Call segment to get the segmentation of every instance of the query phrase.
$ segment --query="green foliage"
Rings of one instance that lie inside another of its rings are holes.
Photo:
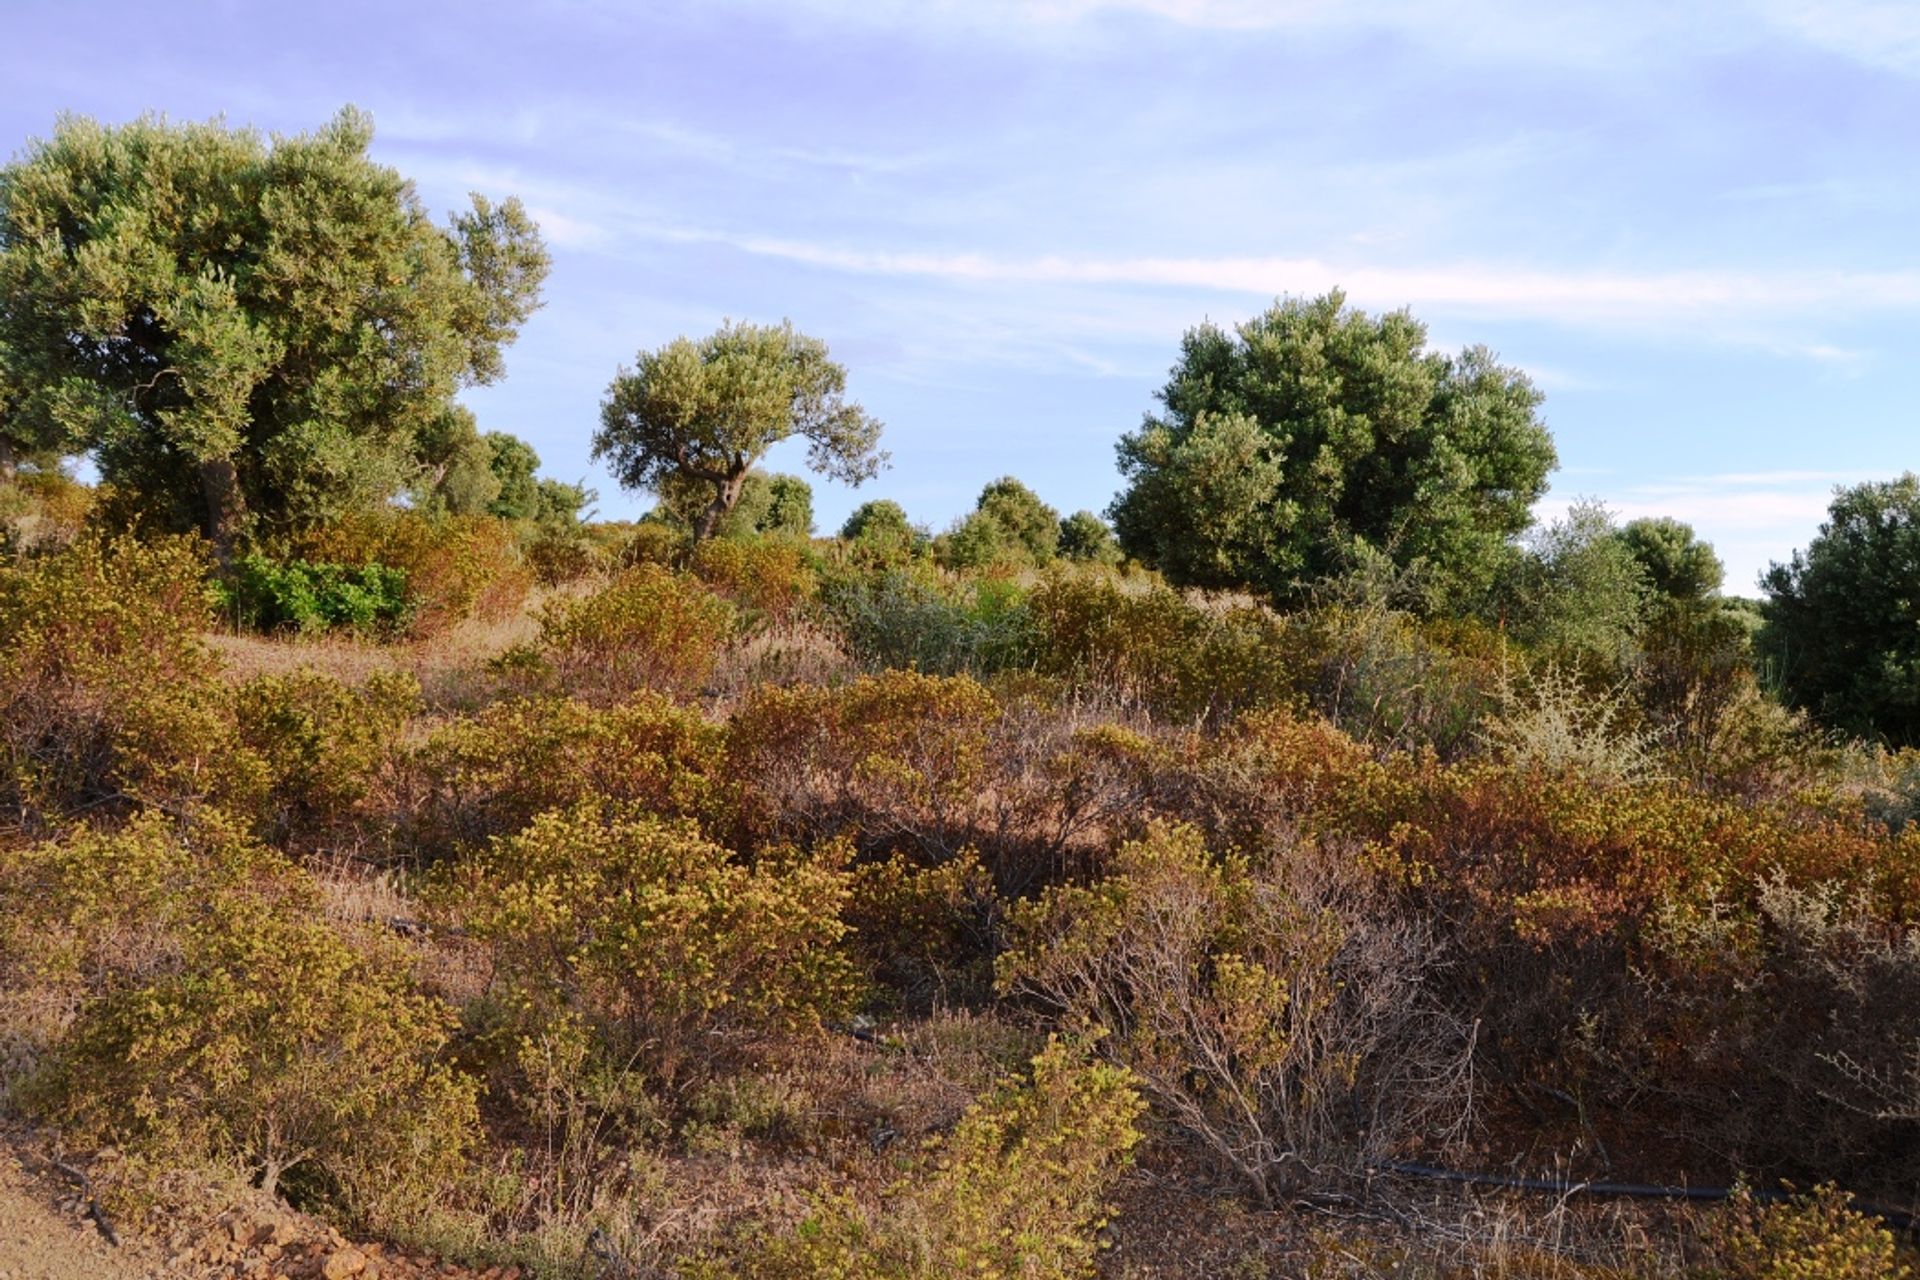
[[[783,473],[767,473],[755,468],[746,473],[732,507],[714,525],[710,536],[741,540],[768,535],[798,539],[810,538],[813,529],[812,488],[803,478]],[[659,497],[652,517],[667,521],[676,528],[691,532],[698,524],[713,498],[712,484],[676,471],[659,481],[654,488]]]
[[[1404,311],[1375,318],[1350,309],[1339,291],[1312,301],[1288,299],[1229,333],[1209,324],[1189,331],[1161,400],[1165,410],[1119,441],[1119,461],[1128,486],[1110,509],[1122,548],[1182,585],[1258,588],[1281,600],[1298,599],[1313,582],[1335,570],[1356,544],[1390,555],[1396,564],[1423,570],[1426,608],[1457,607],[1484,592],[1508,554],[1508,540],[1526,527],[1556,456],[1536,413],[1540,397],[1524,376],[1477,346],[1451,358],[1425,350],[1426,328]]]
[[[377,563],[354,566],[291,559],[278,561],[254,552],[236,560],[227,579],[219,584],[220,610],[239,625],[260,631],[291,630],[312,633],[338,628],[369,633],[402,629],[410,611],[405,572]]]
[[[745,1040],[812,1027],[847,1010],[856,992],[853,968],[841,944],[847,930],[839,916],[848,892],[844,847],[826,845],[809,855],[764,853],[749,866],[690,826],[594,801],[542,815],[517,836],[496,840],[450,868],[437,894],[441,905],[492,955],[509,1001],[520,1008],[527,1030],[577,1018],[592,1030],[600,1059],[669,1083],[699,1072]]]
[[[262,1187],[332,1201],[363,1220],[388,1223],[421,1212],[457,1177],[476,1127],[473,1085],[437,1060],[453,1024],[452,1010],[411,990],[406,956],[372,938],[353,946],[312,915],[313,892],[300,874],[272,856],[216,831],[187,842],[159,820],[146,819],[119,836],[89,836],[24,852],[7,869],[37,886],[31,921],[13,924],[12,941],[35,937],[44,954],[64,938],[79,980],[74,1020],[26,1092],[33,1109],[83,1141],[111,1142],[163,1161],[218,1164],[253,1177]]]
[[[1503,591],[1508,627],[1522,642],[1562,658],[1610,672],[1624,672],[1634,659],[1650,595],[1646,571],[1632,545],[1615,527],[1612,516],[1601,503],[1582,501],[1571,506],[1565,519],[1557,521],[1534,537],[1524,560],[1513,567]]]
[[[1920,596],[1911,585],[1920,579],[1920,476],[1910,472],[1896,480],[1838,489],[1818,536],[1786,565],[1774,564],[1764,578],[1766,624],[1757,643],[1786,699],[1833,727],[1864,736],[1881,735],[1898,745],[1920,745]]]
[[[1676,601],[1698,601],[1718,592],[1724,579],[1724,569],[1710,544],[1699,541],[1690,525],[1672,518],[1640,518],[1623,525],[1618,534],[1640,565],[1650,588],[1660,595]]]
[[[371,121],[350,107],[316,133],[272,140],[215,123],[181,126],[153,116],[116,128],[71,116],[0,175],[0,347],[1,381],[19,389],[8,432],[63,453],[95,448],[103,476],[161,524],[205,531],[224,553],[254,518],[273,530],[311,527],[382,503],[416,479],[418,438],[432,432],[458,387],[499,377],[502,349],[533,309],[549,262],[533,224],[516,200],[496,206],[480,196],[444,230],[433,225],[407,180],[370,160]]]
[[[1060,519],[1058,534],[1058,550],[1061,557],[1074,561],[1101,564],[1117,564],[1123,557],[1111,527],[1094,512],[1082,510]]]
[[[714,668],[721,644],[735,631],[735,608],[694,579],[648,563],[624,571],[601,590],[585,597],[552,599],[541,609],[539,640],[530,648],[511,650],[499,664],[503,670],[531,671],[556,688],[596,703],[617,702],[642,689],[658,689],[683,698],[697,693]]]
[[[872,477],[886,460],[877,447],[881,426],[857,405],[844,401],[845,369],[828,359],[825,343],[798,333],[785,321],[779,327],[729,323],[699,343],[682,337],[655,351],[641,351],[632,370],[622,368],[608,388],[594,442],[594,458],[607,460],[622,486],[657,491],[670,479],[710,489],[710,500],[692,522],[696,542],[712,535],[740,497],[751,469],[774,443],[797,435],[809,441],[808,466],[851,485]]]
[[[820,587],[821,608],[826,620],[841,632],[855,658],[869,669],[909,669],[938,674],[973,673],[982,675],[1023,666],[1029,658],[1033,634],[1024,591],[1014,583],[988,578],[961,579],[943,576],[922,565],[841,572],[828,577]]]
[[[1126,1071],[1090,1061],[1082,1047],[1056,1039],[1032,1062],[1030,1079],[1006,1079],[971,1107],[946,1138],[932,1143],[916,1170],[892,1188],[882,1213],[866,1213],[848,1198],[827,1199],[788,1237],[760,1244],[731,1267],[710,1261],[691,1272],[700,1277],[740,1276],[752,1280],[924,1280],[952,1276],[1069,1280],[1092,1276],[1100,1247],[1096,1233],[1111,1211],[1102,1201],[1140,1138],[1134,1123],[1142,1104]]]
[[[138,803],[183,809],[208,801],[244,809],[253,803],[265,781],[263,764],[239,742],[229,691],[218,677],[218,663],[200,637],[210,621],[204,562],[193,542],[169,539],[148,544],[87,539],[62,552],[0,567],[0,798],[8,824],[35,828],[68,813],[111,811]]]
[[[934,553],[944,567],[966,570],[1013,570],[1047,564],[1057,557],[1062,524],[1058,513],[1018,480],[1008,475],[988,484],[981,493],[974,511],[934,542]]]
[[[904,508],[891,499],[879,499],[866,502],[855,508],[841,528],[839,536],[847,541],[893,542],[910,547],[915,540],[915,531]]]
[[[518,611],[531,585],[531,576],[520,554],[514,527],[489,515],[433,515],[391,508],[351,515],[293,541],[291,549],[301,560],[357,567],[380,565],[405,576],[407,632],[413,639],[430,637],[469,617],[496,620]]]

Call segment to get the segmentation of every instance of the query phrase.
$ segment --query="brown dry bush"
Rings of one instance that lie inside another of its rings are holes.
[[[1304,845],[1275,851],[1266,860],[1211,856],[1192,828],[1156,826],[1116,853],[1109,876],[1089,886],[1060,886],[1013,910],[1013,945],[998,964],[1002,990],[1036,999],[1068,1026],[1090,1025],[1107,1033],[1102,1045],[1138,1075],[1142,1089],[1166,1117],[1235,1175],[1263,1206],[1303,1184],[1364,1174],[1369,1162],[1411,1138],[1437,1138],[1467,1114],[1471,1032],[1439,1006],[1428,977],[1443,961],[1423,927],[1394,913],[1360,876]]]
[[[540,633],[533,643],[513,648],[496,660],[495,669],[532,691],[566,694],[597,705],[609,705],[651,688],[685,700],[700,694],[713,672],[721,651],[736,629],[736,609],[694,579],[648,563],[624,571],[602,588],[586,596],[552,598],[539,610]]]
[[[244,809],[255,803],[266,781],[264,764],[240,741],[228,689],[217,677],[218,661],[199,637],[209,620],[204,567],[196,542],[185,540],[103,542],[89,539],[59,553],[0,568],[0,799],[6,825],[33,831],[77,813],[98,816],[144,803],[179,810],[208,801]]]
[[[746,1241],[734,1256],[697,1259],[683,1271],[692,1280],[795,1280],[832,1276],[845,1280],[925,1280],[953,1276],[1019,1276],[1034,1280],[1072,1280],[1093,1275],[1100,1248],[1098,1232],[1111,1212],[1105,1197],[1140,1137],[1134,1123],[1142,1104],[1126,1071],[1089,1060],[1083,1047],[1055,1040],[1032,1063],[1029,1078],[1007,1078],[972,1106],[948,1135],[932,1142],[917,1166],[889,1190],[884,1207],[875,1212],[846,1195],[826,1196],[790,1235]]]
[[[679,706],[660,693],[641,693],[621,705],[601,709],[567,698],[512,699],[438,729],[413,755],[406,770],[409,787],[396,819],[416,855],[429,860],[523,830],[539,813],[595,798],[630,804],[667,817],[689,817],[720,825],[733,804],[722,760],[724,733],[693,710]]]
[[[234,693],[241,739],[265,761],[272,781],[264,804],[263,827],[271,839],[311,844],[337,836],[352,826],[378,820],[380,798],[391,804],[392,775],[406,728],[419,710],[420,688],[416,678],[401,672],[374,672],[356,687],[311,669],[284,675],[260,675],[241,685]]]

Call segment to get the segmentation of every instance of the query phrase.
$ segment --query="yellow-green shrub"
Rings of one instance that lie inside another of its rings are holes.
[[[586,597],[553,599],[541,610],[539,638],[531,648],[511,652],[502,669],[526,671],[551,688],[600,704],[620,701],[643,689],[655,689],[684,698],[698,693],[713,671],[721,649],[735,629],[735,608],[692,578],[645,563],[623,572],[604,588]]]
[[[326,835],[355,815],[395,756],[403,732],[420,706],[420,687],[413,675],[377,671],[356,688],[320,672],[306,670],[284,675],[262,675],[243,684],[235,693],[240,738],[266,762],[272,781],[267,800],[267,828],[278,839],[297,834],[310,839]]]
[[[116,835],[87,834],[25,851],[0,864],[13,913],[5,935],[9,971],[65,991],[71,1017],[24,1091],[30,1108],[80,1141],[110,1143],[166,1164],[209,1163],[249,1175],[270,1191],[279,1186],[326,1198],[367,1219],[385,1221],[421,1210],[455,1177],[475,1123],[473,1085],[436,1061],[454,1022],[448,1007],[414,993],[398,944],[348,943],[317,918],[312,884],[286,861],[215,825],[187,834],[159,817],[145,817]]]
[[[1141,1102],[1127,1071],[1089,1060],[1083,1047],[1056,1039],[1032,1061],[1030,1079],[1007,1078],[970,1108],[950,1133],[931,1142],[918,1167],[890,1191],[882,1211],[868,1212],[847,1197],[829,1197],[788,1238],[760,1242],[731,1265],[711,1259],[690,1269],[694,1277],[740,1276],[749,1280],[928,1280],[958,1276],[1059,1280],[1091,1276],[1100,1247],[1097,1234],[1111,1210],[1103,1201],[1116,1176],[1130,1163]]]
[[[1913,1280],[1916,1274],[1910,1254],[1900,1248],[1898,1240],[1875,1219],[1851,1209],[1852,1197],[1829,1185],[1785,1202],[1762,1203],[1743,1188],[1711,1223],[1705,1237],[1714,1261],[1699,1272],[1700,1280]]]
[[[596,798],[630,805],[659,815],[714,820],[727,811],[730,792],[722,768],[723,730],[662,694],[642,692],[623,704],[601,709],[567,698],[517,699],[495,704],[436,732],[415,755],[411,768],[418,788],[411,807],[415,843],[429,856],[519,832],[539,813]]]
[[[701,836],[695,827],[595,802],[542,815],[518,836],[496,840],[446,872],[435,895],[442,909],[490,952],[509,993],[533,1026],[578,1017],[594,1030],[604,1059],[635,1066],[656,1078],[672,1082],[746,1040],[773,1032],[805,1029],[846,1010],[856,991],[853,966],[841,944],[847,930],[840,916],[848,894],[844,847],[827,846],[810,855],[762,856],[751,866]]]
[[[0,482],[0,556],[42,554],[68,546],[80,536],[94,503],[94,491],[58,471],[19,472]]]
[[[265,781],[264,766],[239,740],[228,689],[217,677],[218,661],[199,637],[209,620],[204,563],[191,540],[144,543],[88,539],[62,552],[0,568],[0,805],[8,811],[1,823],[35,828],[79,809],[98,813],[141,802],[180,809],[207,801],[243,808],[255,802]]]
[[[1211,609],[1199,607],[1163,585],[1127,590],[1111,575],[1054,573],[1033,590],[1027,601],[1035,632],[1036,667],[1161,717],[1183,721],[1292,700],[1284,623],[1269,611],[1250,603]]]
[[[749,539],[726,538],[708,539],[694,548],[690,563],[691,571],[718,593],[736,603],[752,616],[777,624],[787,621],[812,598],[817,585],[805,553],[805,545],[792,539],[762,537]]]

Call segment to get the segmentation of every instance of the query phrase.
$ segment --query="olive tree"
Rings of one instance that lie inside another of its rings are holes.
[[[1487,588],[1507,561],[1556,460],[1550,437],[1536,414],[1542,398],[1521,371],[1502,365],[1482,346],[1451,356],[1426,350],[1426,328],[1404,310],[1370,317],[1335,291],[1313,301],[1287,299],[1229,332],[1209,323],[1188,332],[1156,413],[1118,443],[1119,463],[1128,485],[1109,510],[1123,550],[1183,585],[1260,588],[1279,600],[1299,599],[1315,582],[1374,551],[1417,573],[1429,609],[1459,607]]]
[[[828,357],[825,343],[797,332],[788,321],[776,326],[729,322],[703,340],[679,338],[656,350],[639,352],[633,369],[621,368],[607,390],[593,444],[594,458],[606,460],[624,488],[660,492],[678,482],[704,489],[709,498],[692,523],[696,542],[711,536],[738,502],[754,466],[774,444],[794,436],[809,440],[808,464],[815,470],[854,486],[874,476],[887,459],[877,446],[882,426],[858,405],[844,400],[846,371]]]
[[[178,125],[156,116],[115,128],[72,116],[0,172],[0,460],[23,453],[95,453],[101,473],[151,524],[203,530],[224,557],[249,530],[307,527],[394,497],[421,480],[420,438],[442,428],[455,391],[502,375],[501,351],[536,307],[549,262],[535,226],[517,200],[496,204],[479,195],[444,228],[433,223],[409,180],[370,159],[371,118],[349,107],[313,134],[271,138],[218,123]]]

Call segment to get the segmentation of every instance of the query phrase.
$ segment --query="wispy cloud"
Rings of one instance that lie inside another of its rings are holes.
[[[882,276],[919,277],[961,283],[1162,286],[1251,295],[1316,294],[1338,286],[1371,305],[1440,306],[1567,322],[1648,322],[1651,316],[1796,312],[1920,311],[1920,271],[1696,271],[1621,273],[1562,271],[1475,264],[1420,267],[1337,264],[1315,257],[1146,257],[1098,258],[1057,255],[1020,258],[981,253],[941,253],[852,249],[776,237],[695,230],[659,231],[672,238],[725,243],[748,253],[832,270]],[[1802,355],[1836,361],[1858,355],[1836,346],[1809,343]]]
[[[1767,16],[1785,30],[1810,43],[1859,62],[1906,75],[1920,75],[1920,7],[1908,0],[1772,0],[1763,7]]]

